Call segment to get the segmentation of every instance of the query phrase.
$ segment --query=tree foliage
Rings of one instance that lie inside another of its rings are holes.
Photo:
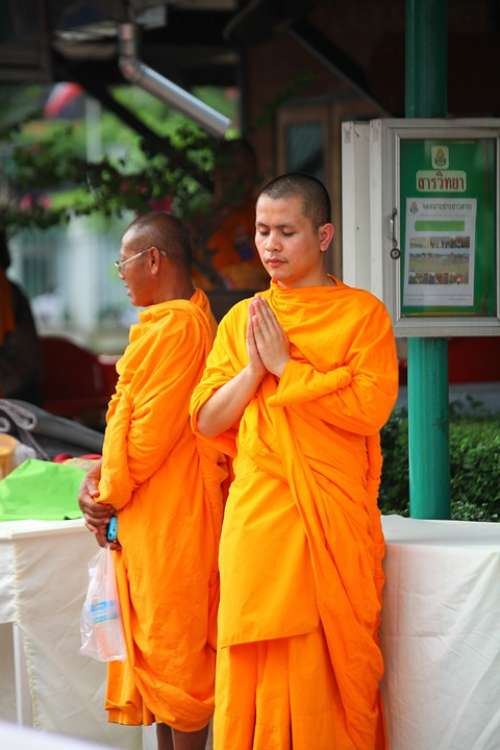
[[[112,114],[104,111],[99,123],[99,139],[103,155],[97,162],[90,162],[86,155],[87,134],[84,120],[72,122],[28,119],[6,130],[0,143],[7,189],[7,200],[3,200],[0,210],[0,223],[11,233],[26,227],[45,228],[70,221],[71,217],[98,213],[105,216],[120,216],[126,211],[144,212],[158,204],[172,205],[177,215],[188,216],[208,202],[215,142],[188,120],[145,92],[131,87],[118,87],[115,94],[117,100],[124,103],[151,128],[151,139],[141,138]]]

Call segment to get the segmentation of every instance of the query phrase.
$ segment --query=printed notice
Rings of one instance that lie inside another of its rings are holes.
[[[406,207],[406,235],[404,294],[403,305],[408,306],[474,306],[474,274],[476,223],[476,199],[442,198],[407,198]]]

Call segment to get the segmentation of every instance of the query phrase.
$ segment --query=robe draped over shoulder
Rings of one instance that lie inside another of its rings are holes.
[[[127,645],[127,661],[110,663],[106,706],[110,721],[127,724],[161,722],[183,731],[196,731],[207,724],[213,711],[216,613],[218,601],[217,551],[222,519],[221,483],[226,474],[221,454],[191,430],[188,411],[190,395],[201,375],[216,329],[205,294],[198,289],[190,300],[175,300],[152,306],[140,314],[140,322],[131,329],[129,345],[118,364],[119,380],[108,409],[98,501],[111,504],[117,510],[120,550],[114,553],[122,615]]]
[[[368,292],[350,288],[337,280],[335,286],[284,290],[274,284],[263,294],[289,338],[291,358],[279,380],[268,373],[237,424],[211,441],[213,445],[234,458],[234,478],[227,501],[220,548],[221,599],[218,622],[220,647],[299,635],[322,626],[343,707],[337,719],[345,725],[346,742],[339,750],[384,748],[380,730],[379,684],[384,670],[378,639],[383,579],[382,564],[384,545],[377,500],[382,462],[378,432],[388,418],[397,396],[397,360],[390,318],[383,304]],[[194,430],[200,409],[210,396],[248,363],[245,336],[250,299],[235,305],[222,321],[202,379],[192,395],[191,407]]]

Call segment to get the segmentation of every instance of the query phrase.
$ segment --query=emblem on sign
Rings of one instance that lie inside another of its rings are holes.
[[[449,150],[447,146],[432,146],[431,149],[431,153],[432,165],[433,169],[438,170],[448,169],[449,165]]]

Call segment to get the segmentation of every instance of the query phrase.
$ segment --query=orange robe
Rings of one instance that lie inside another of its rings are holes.
[[[226,505],[219,557],[221,592],[218,626],[218,667],[215,724],[215,750],[254,750],[289,747],[287,736],[291,733],[293,750],[380,750],[384,744],[379,692],[383,663],[377,637],[381,609],[383,541],[377,497],[381,466],[378,432],[390,414],[397,395],[397,362],[391,321],[383,304],[367,292],[350,288],[336,280],[336,286],[283,290],[273,283],[264,294],[289,338],[291,358],[279,380],[268,373],[237,425],[212,440],[212,444],[234,457],[234,478]],[[260,677],[271,663],[269,682],[278,681],[285,664],[292,674],[290,684],[278,703],[291,700],[293,673],[309,664],[304,691],[315,690],[315,664],[296,655],[303,650],[316,653],[318,665],[328,652],[333,677],[318,667],[318,682],[331,692],[327,701],[319,696],[315,704],[330,706],[329,715],[296,722],[293,708],[280,740],[272,739],[276,726],[263,730],[271,707]],[[216,390],[237,374],[248,362],[245,340],[249,299],[237,304],[222,321],[201,382],[194,391],[191,405],[194,429],[199,409]],[[242,698],[245,669],[257,675],[253,719],[247,715],[252,709]],[[280,640],[289,639],[289,654],[276,654]],[[242,644],[265,644],[268,654],[254,648],[251,654]],[[245,720],[256,728],[245,733]],[[307,648],[298,643],[308,633]]]
[[[118,589],[127,647],[127,661],[109,663],[106,707],[110,721],[125,724],[165,723],[184,732],[197,731],[208,723],[214,706],[215,622],[218,599],[217,551],[222,517],[221,482],[225,474],[219,462],[220,454],[191,432],[188,409],[190,396],[201,375],[216,327],[205,294],[198,289],[190,300],[176,300],[153,305],[140,314],[140,323],[131,329],[130,342],[117,367],[120,379],[108,410],[98,501],[112,504],[118,512],[118,538],[122,548],[115,555]]]
[[[253,197],[242,206],[230,208],[207,242],[207,249],[213,253],[212,260],[213,267],[221,274],[229,288],[263,289],[267,286],[268,276],[260,260],[254,243],[255,227],[255,200]]]

